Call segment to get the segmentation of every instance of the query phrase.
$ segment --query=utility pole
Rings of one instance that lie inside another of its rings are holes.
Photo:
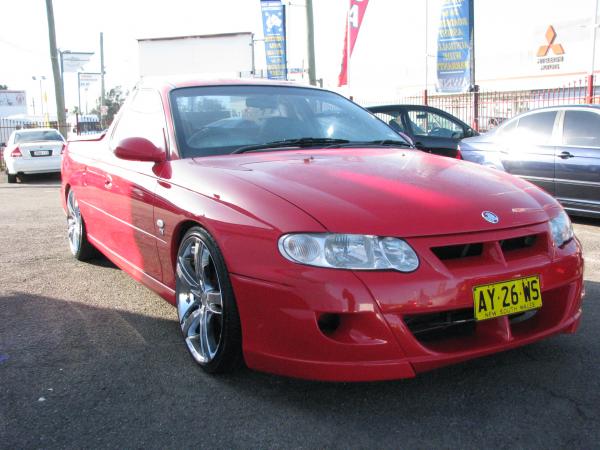
[[[100,123],[103,130],[105,125],[104,119],[103,108],[105,104],[105,83],[104,76],[105,72],[104,65],[104,61],[103,38],[103,32],[100,32],[100,58],[101,72],[100,70],[101,76],[101,90],[100,113]]]
[[[317,82],[316,77],[315,58],[314,39],[313,7],[313,3],[312,0],[306,0],[307,27],[308,49],[308,63],[309,81],[312,86],[316,86]]]
[[[592,20],[591,41],[591,65],[590,72],[587,78],[587,85],[586,98],[585,102],[589,104],[594,103],[594,76],[595,64],[596,42],[596,37],[598,25],[597,20],[598,10],[598,6],[599,2],[596,0],[594,6],[594,12]]]
[[[46,0],[47,17],[49,37],[49,44],[55,90],[57,117],[59,129],[62,135],[66,137],[68,130],[65,113],[64,93],[62,87],[62,80],[60,77],[60,71],[58,61],[58,53],[56,43],[56,39],[54,18],[52,0]]]

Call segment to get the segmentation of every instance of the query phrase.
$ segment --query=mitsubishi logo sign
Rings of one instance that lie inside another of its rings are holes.
[[[545,57],[548,53],[550,49],[556,55],[562,55],[565,53],[563,48],[561,44],[555,44],[554,42],[556,38],[557,34],[552,25],[550,25],[546,31],[545,36],[547,43],[547,45],[540,46],[537,52],[537,57]]]

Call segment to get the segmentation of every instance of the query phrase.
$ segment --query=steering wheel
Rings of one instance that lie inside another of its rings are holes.
[[[443,134],[443,130],[441,127],[435,126],[429,131],[429,133],[430,135],[439,136],[442,134]]]

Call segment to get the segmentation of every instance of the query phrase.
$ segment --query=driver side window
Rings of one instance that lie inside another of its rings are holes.
[[[422,110],[408,110],[408,115],[411,127],[415,136],[441,137],[444,138],[454,138],[459,139],[464,137],[464,130],[462,126],[446,117],[436,113]]]
[[[132,101],[122,113],[117,124],[111,140],[114,147],[123,139],[131,137],[142,137],[149,140],[158,148],[166,150],[166,130],[165,119],[161,99],[158,93],[152,90],[143,89],[136,92]]]

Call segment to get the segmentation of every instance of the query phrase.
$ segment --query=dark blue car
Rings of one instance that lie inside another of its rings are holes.
[[[497,128],[480,136],[463,139],[459,145],[463,159],[499,169],[521,177],[539,186],[556,197],[571,214],[585,216],[600,217],[600,107],[587,105],[575,105],[538,109],[517,116],[505,122]]]

